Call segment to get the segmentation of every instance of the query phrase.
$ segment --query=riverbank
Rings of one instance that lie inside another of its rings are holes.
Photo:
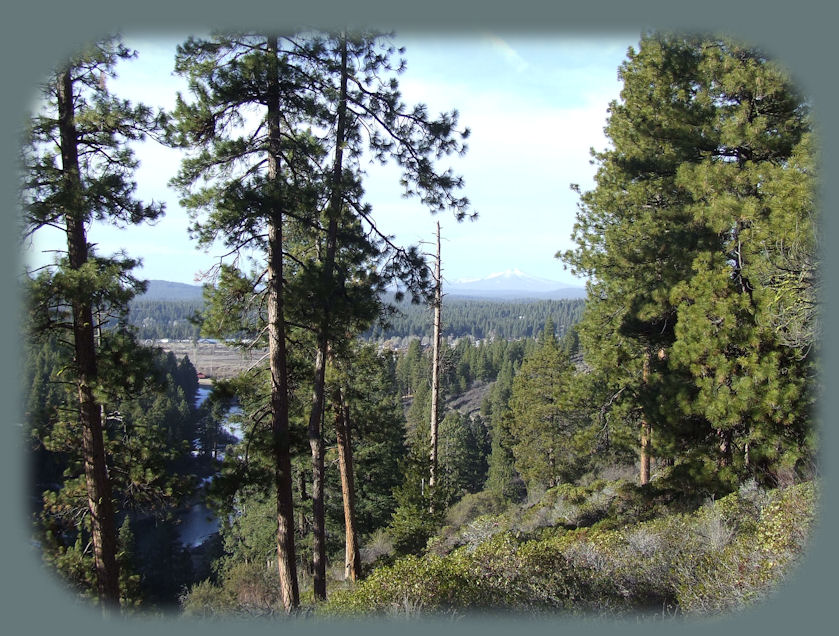
[[[240,349],[214,340],[172,340],[164,339],[143,341],[146,345],[159,348],[166,352],[171,352],[179,359],[187,355],[199,375],[199,382],[209,380],[210,386],[213,379],[229,379],[257,365],[264,359],[267,352],[261,349]]]

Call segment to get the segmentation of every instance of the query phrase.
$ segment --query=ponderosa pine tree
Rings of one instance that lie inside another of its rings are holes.
[[[645,37],[638,52],[631,49],[618,74],[624,83],[620,100],[612,103],[606,133],[614,148],[593,155],[599,165],[596,189],[581,195],[581,207],[573,235],[579,247],[562,255],[575,272],[590,275],[586,308],[579,330],[587,362],[597,369],[607,370],[609,415],[639,427],[642,450],[646,452],[650,430],[656,420],[654,409],[658,389],[649,374],[656,365],[658,351],[672,346],[677,308],[669,296],[671,288],[689,275],[694,254],[714,237],[695,222],[686,207],[691,199],[674,183],[678,165],[695,160],[714,147],[704,128],[708,107],[692,98],[700,55],[689,42],[663,37]],[[640,481],[645,484],[649,476],[641,472]]]
[[[207,40],[190,39],[178,48],[175,71],[187,77],[194,100],[188,103],[179,95],[171,133],[172,143],[196,150],[184,162],[173,183],[183,194],[183,203],[195,216],[194,233],[201,244],[210,244],[220,237],[235,256],[248,247],[264,254],[265,261],[254,281],[238,278],[239,288],[251,286],[250,292],[265,291],[266,303],[252,302],[253,312],[263,311],[269,356],[271,392],[270,405],[276,505],[278,570],[284,606],[289,613],[299,605],[299,598],[294,541],[291,466],[289,450],[289,390],[286,345],[286,314],[284,282],[285,232],[292,218],[301,223],[310,223],[315,200],[311,176],[324,152],[309,134],[296,126],[314,105],[303,94],[301,76],[280,50],[280,37],[270,34],[218,34]],[[258,121],[247,121],[249,108],[258,111]],[[197,217],[200,211],[208,212],[204,220]]]
[[[190,382],[182,383],[183,360],[180,364],[172,356],[134,345],[129,334],[110,324],[97,339],[98,398],[101,406],[104,445],[116,521],[122,520],[123,527],[143,516],[157,523],[168,520],[192,480],[179,472],[189,457],[195,413],[186,397]],[[30,379],[25,421],[32,441],[33,481],[35,532],[44,560],[68,583],[84,595],[97,595],[96,566],[90,548],[90,524],[83,461],[82,432],[71,414],[78,412],[77,396],[63,377],[72,365],[73,350],[58,331],[38,332],[45,317],[58,318],[67,307],[31,306],[32,320],[26,321],[37,329],[28,334],[25,374]],[[154,589],[147,574],[158,562],[156,557],[149,558],[148,552],[129,563],[118,554],[133,547],[121,529],[117,555],[120,571],[120,605],[174,600],[176,591],[168,598],[162,597],[163,589]],[[168,582],[185,573],[158,568],[158,583]],[[31,288],[48,287],[34,281]],[[141,573],[144,579],[138,588],[138,577]]]
[[[810,438],[815,375],[812,354],[800,345],[790,347],[790,330],[780,328],[780,315],[800,312],[797,329],[812,331],[815,258],[814,160],[807,101],[793,85],[789,73],[759,50],[725,38],[705,39],[699,46],[702,56],[700,67],[701,97],[714,105],[710,128],[717,147],[702,157],[701,161],[679,167],[677,182],[695,201],[690,210],[695,218],[716,235],[715,245],[694,258],[692,277],[672,290],[671,297],[680,304],[670,368],[687,376],[695,387],[690,395],[680,394],[688,416],[705,418],[711,434],[712,456],[722,479],[730,483],[749,475],[770,484],[809,465],[814,450]],[[784,295],[785,284],[776,257],[793,245],[810,259],[796,275],[803,287]]]
[[[122,226],[155,219],[164,212],[160,204],[143,204],[135,199],[131,174],[137,164],[127,143],[142,138],[156,126],[151,110],[117,99],[106,90],[106,77],[113,74],[116,63],[135,55],[113,37],[89,45],[58,68],[45,86],[41,106],[29,129],[23,155],[25,175],[22,187],[25,237],[46,226],[60,227],[67,235],[67,255],[48,273],[49,281],[41,276],[37,302],[50,296],[69,311],[42,317],[50,328],[69,328],[74,350],[72,369],[78,398],[78,425],[81,430],[88,508],[99,598],[105,605],[116,606],[119,602],[119,575],[116,553],[117,535],[104,441],[96,340],[97,321],[95,310],[107,306],[124,309],[138,285],[127,273],[136,263],[128,259],[94,259],[86,238],[89,225],[95,220]]]
[[[641,443],[693,475],[705,464],[718,485],[743,472],[747,447],[754,458],[756,450],[804,445],[808,370],[790,360],[791,349],[781,346],[771,327],[772,268],[766,255],[783,253],[782,245],[812,246],[811,160],[805,156],[809,131],[805,102],[790,83],[788,75],[759,52],[723,38],[648,33],[619,70],[624,84],[620,100],[612,103],[606,132],[614,148],[594,155],[599,166],[594,190],[583,193],[574,236],[578,247],[561,255],[576,271],[590,276],[588,300],[579,332],[587,361],[597,377],[602,409],[613,426],[640,425]],[[732,466],[734,447],[739,448],[739,469]],[[725,477],[718,469],[730,466],[734,472]],[[776,292],[782,286],[775,264]],[[783,301],[795,307],[794,293]]]
[[[328,176],[325,234],[318,266],[320,274],[313,300],[320,313],[316,322],[317,349],[315,356],[312,406],[309,421],[309,436],[313,460],[315,595],[325,599],[325,574],[323,498],[323,432],[320,428],[325,401],[324,378],[330,347],[351,334],[343,324],[353,316],[364,332],[375,317],[368,312],[381,291],[367,273],[368,299],[361,298],[356,281],[355,305],[347,302],[352,270],[336,267],[337,252],[347,240],[347,225],[364,224],[369,230],[365,235],[378,238],[370,244],[372,261],[377,257],[382,263],[385,277],[405,284],[414,295],[424,290],[427,278],[426,270],[415,250],[396,246],[377,227],[369,207],[361,199],[359,160],[366,149],[382,162],[393,160],[400,166],[407,196],[417,196],[433,212],[452,209],[458,221],[466,216],[468,200],[454,195],[463,183],[449,171],[441,172],[434,167],[433,160],[448,154],[465,150],[461,140],[469,131],[457,132],[457,112],[445,114],[436,120],[430,119],[424,105],[408,110],[400,100],[395,73],[405,67],[403,60],[394,68],[391,58],[397,52],[385,35],[366,32],[340,32],[321,37],[315,34],[298,39],[288,54],[301,63],[319,96],[331,131],[323,140],[334,152]],[[352,212],[348,224],[341,222],[344,208]]]
[[[570,378],[574,370],[567,355],[560,350],[555,336],[553,323],[549,320],[540,339],[538,348],[525,358],[513,381],[510,399],[510,422],[509,426],[516,469],[526,483],[529,491],[538,486],[553,487],[560,483],[574,461],[571,439],[579,423],[577,415],[568,398]]]
[[[487,477],[485,488],[501,500],[510,501],[519,501],[524,493],[524,485],[514,466],[515,462],[512,448],[514,441],[510,429],[512,422],[509,403],[513,385],[514,369],[513,359],[505,359],[498,374],[496,382],[482,405],[482,413],[489,418],[491,438]]]
[[[439,474],[441,487],[448,494],[446,504],[449,505],[468,493],[475,493],[481,490],[487,474],[487,459],[490,452],[486,431],[480,416],[471,417],[456,410],[449,410],[440,425]]]
[[[429,361],[423,354],[421,343],[420,339],[416,338],[411,340],[404,354],[400,355],[395,369],[401,396],[406,397],[412,397],[419,386],[427,384],[430,373]]]
[[[301,249],[284,246],[284,256],[292,262],[285,275],[287,299],[294,299],[299,316],[288,305],[286,315],[314,333],[312,407],[309,414],[309,437],[313,466],[312,490],[315,593],[317,598],[325,598],[325,574],[323,498],[323,416],[325,408],[325,370],[332,350],[354,333],[367,329],[377,313],[379,285],[386,279],[400,279],[414,294],[424,291],[428,275],[417,249],[397,247],[374,223],[370,207],[361,200],[359,160],[366,149],[383,162],[391,158],[401,167],[407,195],[415,195],[434,212],[451,208],[459,219],[465,217],[467,200],[454,195],[462,180],[434,168],[434,159],[464,149],[458,138],[467,134],[456,131],[456,113],[446,114],[433,121],[422,106],[408,110],[400,99],[390,60],[395,51],[382,35],[370,34],[306,34],[278,39],[283,67],[283,112],[287,116],[283,143],[305,160],[291,171],[312,198],[297,207],[295,238]],[[360,250],[367,260],[354,260],[354,267],[339,266],[342,250]],[[193,65],[195,79],[209,69]],[[237,68],[241,63],[237,58],[229,68]]]
[[[373,346],[355,346],[339,358],[333,359],[327,381],[336,426],[335,435],[342,495],[343,522],[345,534],[345,579],[356,580],[361,576],[359,548],[363,537],[386,525],[394,508],[392,491],[400,482],[399,468],[401,459],[405,455],[404,416],[394,380],[394,361],[391,354],[377,352]]]

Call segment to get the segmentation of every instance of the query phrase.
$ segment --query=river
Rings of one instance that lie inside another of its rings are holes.
[[[195,495],[196,502],[181,510],[177,516],[179,537],[184,546],[191,548],[196,548],[217,533],[219,525],[216,516],[203,502],[203,494],[205,486],[213,479],[214,474],[201,480]],[[242,412],[238,405],[233,405],[227,412],[223,425],[224,429],[238,440],[241,440],[241,431],[238,423],[231,423],[228,416]],[[210,396],[211,387],[201,385],[198,389],[195,402],[197,408]],[[219,459],[224,458],[221,450],[218,454]]]

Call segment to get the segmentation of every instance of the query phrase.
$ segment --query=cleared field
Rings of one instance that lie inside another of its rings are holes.
[[[179,358],[187,355],[198,372],[210,378],[224,379],[232,377],[243,371],[263,362],[268,351],[264,349],[243,350],[226,345],[222,343],[206,341],[189,341],[151,340],[146,343],[172,353]]]

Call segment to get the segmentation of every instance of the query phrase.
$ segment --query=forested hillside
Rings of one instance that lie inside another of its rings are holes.
[[[213,414],[208,403],[197,405],[198,379],[189,360],[150,351],[134,352],[131,369],[120,369],[117,351],[105,349],[99,363],[108,370],[109,381],[101,387],[108,399],[102,414],[110,481],[116,512],[120,600],[122,607],[166,607],[177,603],[182,588],[209,574],[209,561],[191,546],[184,544],[179,527],[188,505],[196,501],[200,479],[214,471],[210,440],[223,439],[218,413]],[[70,585],[87,596],[96,589],[93,555],[85,539],[91,529],[85,514],[86,498],[80,431],[65,414],[72,412],[73,391],[56,380],[69,365],[68,352],[53,338],[28,346],[24,369],[24,384],[27,388],[26,416],[31,432],[30,457],[32,463],[31,510],[35,523],[33,536],[45,561]]]
[[[187,38],[177,49],[173,66],[189,87],[170,112],[157,113],[111,96],[104,77],[131,54],[117,37],[94,43],[59,67],[48,83],[24,144],[23,223],[25,237],[48,225],[66,229],[66,256],[25,275],[25,430],[31,470],[32,546],[70,593],[99,605],[106,615],[178,612],[188,616],[293,617],[442,614],[452,617],[499,609],[529,615],[681,616],[736,611],[766,598],[799,562],[819,507],[818,429],[814,407],[821,393],[816,143],[807,98],[766,53],[723,36],[647,33],[618,69],[623,91],[608,107],[607,149],[594,152],[595,185],[580,195],[572,246],[556,255],[588,283],[586,300],[499,302],[446,298],[442,286],[439,223],[435,260],[383,233],[364,193],[368,157],[396,166],[404,193],[425,210],[457,221],[474,217],[465,181],[444,163],[465,151],[468,134],[454,110],[432,117],[424,104],[407,105],[399,89],[401,54],[391,35],[308,31],[281,35],[234,32]],[[150,135],[183,154],[171,182],[192,219],[191,234],[201,247],[222,243],[228,251],[200,301],[140,297],[148,286],[134,275],[135,259],[98,254],[86,235],[92,221],[120,226],[159,219],[163,206],[136,200],[131,145]],[[141,344],[142,339],[202,337],[259,353],[236,377],[200,381],[192,362]]]
[[[192,285],[160,280],[149,280],[144,291],[132,302],[147,301],[190,301],[197,302],[203,300],[203,288],[199,285]]]
[[[144,340],[152,339],[156,340],[163,339],[183,340],[196,339],[200,336],[200,327],[194,321],[205,305],[202,300],[166,300],[134,299],[129,306],[129,317],[131,325],[136,329],[137,337]]]

